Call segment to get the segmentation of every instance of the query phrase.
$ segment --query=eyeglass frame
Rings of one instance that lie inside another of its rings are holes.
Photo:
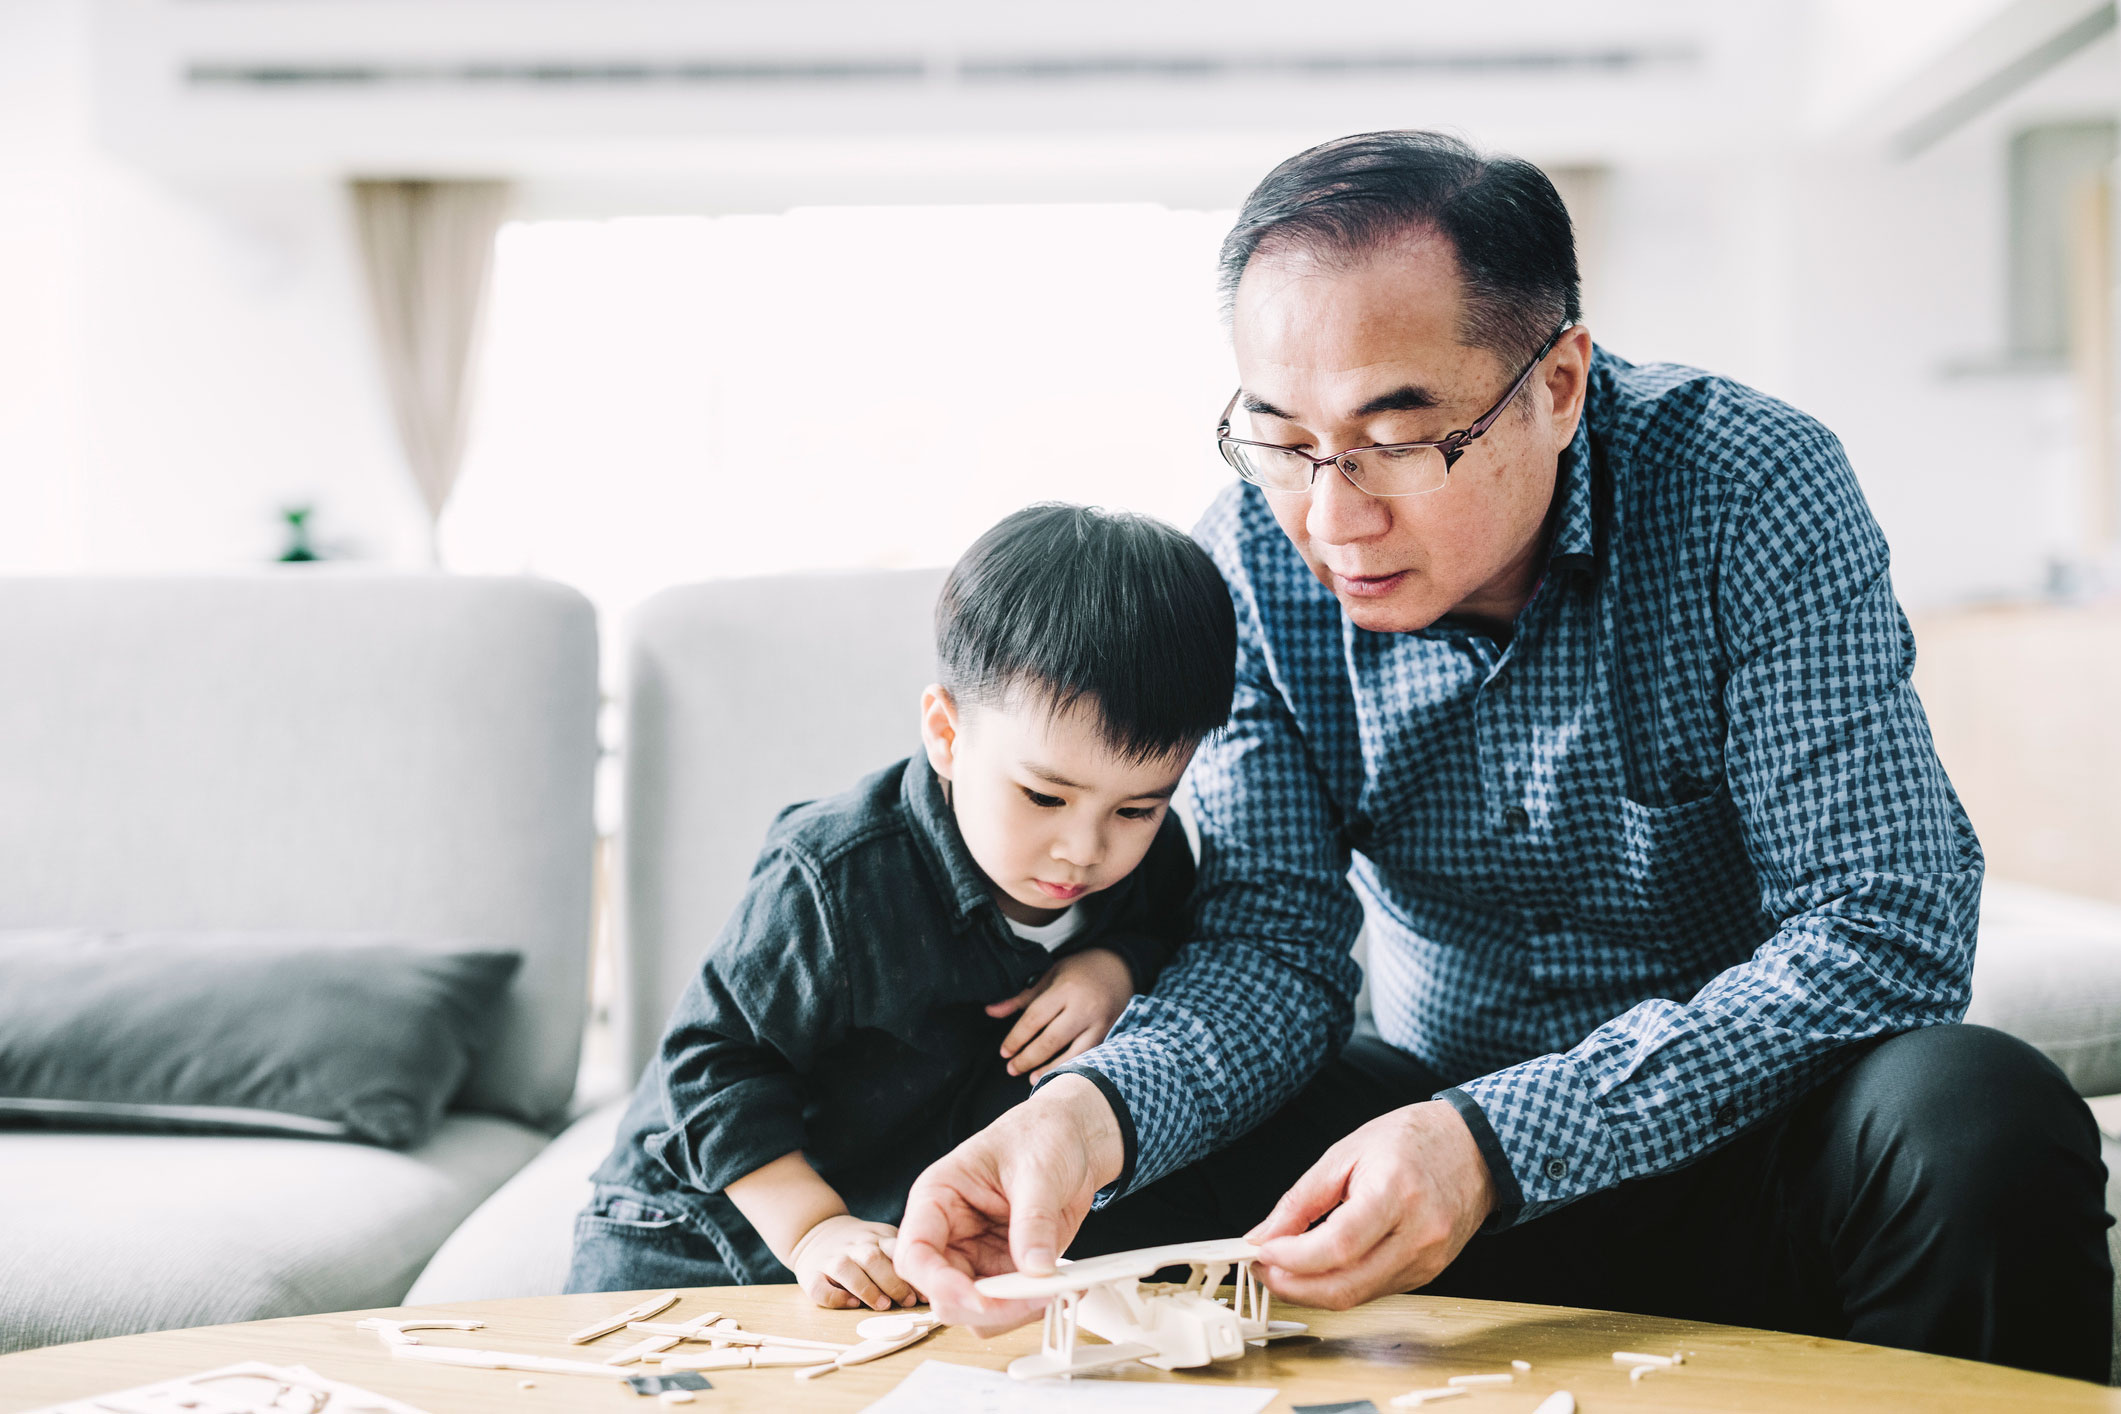
[[[1383,493],[1365,488],[1341,462],[1369,451],[1395,452],[1423,448],[1437,449],[1444,459],[1447,485],[1449,474],[1466,449],[1487,432],[1527,385],[1532,375],[1564,334],[1577,325],[1575,320],[1563,320],[1498,401],[1475,422],[1438,440],[1369,445],[1342,450],[1324,457],[1313,457],[1287,445],[1230,437],[1231,415],[1243,390],[1239,387],[1226,405],[1217,428],[1218,451],[1240,478],[1272,494],[1311,494],[1321,469],[1331,464],[1358,489],[1373,497],[1390,498],[1428,494],[1443,489],[1442,484],[1424,491]],[[1245,476],[1227,449],[1231,445],[1261,447],[1301,458],[1312,464],[1311,480],[1301,492],[1268,487]]]

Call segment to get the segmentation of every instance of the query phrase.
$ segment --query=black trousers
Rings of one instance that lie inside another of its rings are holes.
[[[1508,1230],[1476,1236],[1427,1293],[1606,1309],[1775,1329],[1967,1357],[2106,1383],[2109,1373],[2113,1290],[2098,1134],[2089,1110],[2052,1063],[2021,1041],[1987,1028],[1954,1024],[1908,1033],[1871,1046],[1852,1065],[1783,1113],[1684,1169],[1625,1183]],[[1070,1250],[1071,1257],[1241,1233],[1266,1216],[1277,1199],[1328,1146],[1379,1113],[1428,1098],[1446,1084],[1416,1060],[1373,1037],[1359,1037],[1288,1106],[1227,1149],[1093,1213]]]

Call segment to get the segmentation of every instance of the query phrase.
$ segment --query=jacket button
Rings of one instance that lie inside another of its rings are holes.
[[[1516,831],[1526,829],[1530,822],[1530,815],[1522,806],[1513,804],[1505,809],[1502,816],[1505,827],[1510,830]]]
[[[1545,1174],[1551,1180],[1559,1182],[1567,1175],[1567,1163],[1559,1157],[1548,1159],[1544,1167]]]
[[[1713,1117],[1716,1124],[1726,1126],[1734,1124],[1737,1119],[1737,1113],[1735,1107],[1729,1103],[1724,1103],[1715,1110]]]
[[[1538,913],[1534,920],[1535,927],[1539,932],[1546,933],[1558,932],[1564,927],[1565,921],[1560,914],[1550,911]]]

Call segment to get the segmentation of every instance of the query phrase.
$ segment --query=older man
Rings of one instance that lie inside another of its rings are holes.
[[[1582,323],[1566,209],[1538,169],[1434,134],[1395,131],[1330,142],[1283,163],[1251,194],[1222,252],[1241,385],[1218,433],[1239,478],[1197,530],[1225,573],[1240,613],[1239,691],[1230,729],[1197,758],[1190,785],[1203,845],[1196,939],[1099,1045],[921,1178],[901,1229],[901,1270],[950,1316],[993,1327],[1026,1313],[977,1296],[971,1278],[1076,1252],[1251,1230],[1273,1290],[1335,1308],[1407,1288],[1718,1319],[1950,1353],[2104,1379],[2111,1284],[2095,1127],[2057,1070],[2019,1041],[1963,1024],[1981,878],[1981,852],[1935,755],[1909,676],[1914,644],[1889,585],[1886,547],[1834,436],[1806,416],[1738,384],[1682,367],[1629,364],[1595,347]],[[1378,1036],[1350,1038],[1357,975],[1348,950],[1365,924]]]

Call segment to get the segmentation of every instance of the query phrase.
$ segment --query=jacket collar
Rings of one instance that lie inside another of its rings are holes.
[[[908,760],[902,779],[902,800],[920,849],[960,924],[973,920],[985,910],[998,911],[991,884],[969,853],[940,780],[924,753],[917,752]]]

